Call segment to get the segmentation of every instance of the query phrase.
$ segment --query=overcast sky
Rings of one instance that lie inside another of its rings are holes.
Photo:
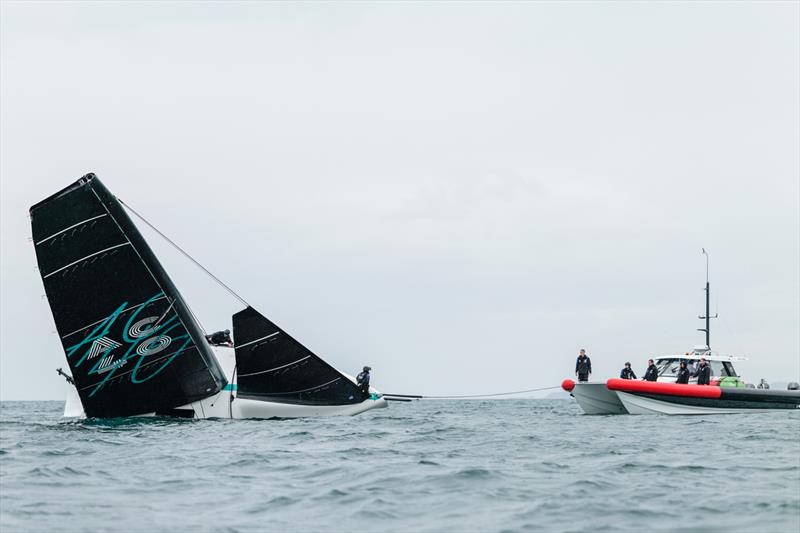
[[[737,367],[747,380],[800,380],[800,41],[800,3],[779,3],[329,3],[2,3],[2,70],[0,399],[62,399],[65,387],[54,368],[67,365],[37,271],[27,214],[29,206],[90,171],[266,315],[340,369],[352,373],[369,362],[375,387],[393,393],[468,394],[556,385],[571,375],[578,348],[588,349],[598,378],[614,377],[627,359],[639,373],[651,354],[682,352],[702,342],[705,266],[701,246],[711,255],[713,349],[751,358]],[[227,328],[240,305],[149,232],[142,230],[207,330]]]

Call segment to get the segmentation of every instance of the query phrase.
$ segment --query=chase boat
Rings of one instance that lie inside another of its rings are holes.
[[[617,379],[611,379],[606,382],[575,382],[570,379],[564,380],[561,387],[571,394],[586,414],[699,414],[748,412],[800,408],[800,390],[783,391],[755,389],[745,384],[735,371],[733,363],[746,358],[718,354],[710,350],[710,319],[717,316],[710,316],[710,288],[707,262],[706,302],[706,315],[698,317],[705,320],[705,328],[698,330],[706,333],[706,344],[682,355],[668,355],[659,357],[654,360],[658,370],[657,382]],[[696,365],[700,358],[704,358],[711,369],[711,384],[698,386],[696,377],[691,377],[688,384],[675,384],[680,362],[685,362],[689,367]],[[707,261],[709,255],[703,250]]]
[[[87,174],[72,184],[30,208],[33,238],[39,270],[71,375],[62,372],[69,384],[64,416],[87,417],[172,416],[194,418],[287,418],[357,414],[368,410],[387,406],[387,400],[374,387],[363,393],[352,377],[339,371],[239,298],[246,307],[231,317],[235,347],[212,346],[205,337],[202,327],[123,207],[94,174]]]
[[[741,381],[733,368],[733,361],[743,358],[730,357],[696,351],[690,356],[665,356],[655,360],[659,373],[658,380],[653,382],[619,379],[610,379],[606,382],[575,382],[569,379],[562,382],[562,388],[571,394],[586,414],[704,414],[753,412],[780,409],[800,409],[800,390],[774,390],[755,389]],[[705,358],[712,370],[711,384],[697,386],[695,377],[688,384],[675,384],[677,367],[680,362],[694,363],[700,355]]]
[[[723,380],[725,384],[742,384],[734,368],[733,363],[746,358],[713,353],[704,346],[697,346],[690,353],[666,355],[655,358],[654,362],[658,370],[657,382],[668,383],[674,383],[677,378],[677,372],[680,362],[686,362],[688,366],[696,365],[701,357],[707,361],[711,369],[712,379]],[[616,391],[609,389],[606,382],[575,382],[568,378],[562,384],[562,388],[573,396],[586,414],[625,414],[629,412],[619,397]],[[689,383],[696,384],[697,378],[692,376]]]

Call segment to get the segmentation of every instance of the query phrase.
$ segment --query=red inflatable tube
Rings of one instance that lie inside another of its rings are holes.
[[[674,396],[681,396],[719,399],[722,394],[721,388],[717,386],[704,385],[682,384],[629,380],[615,378],[607,380],[607,389],[635,393],[641,393],[658,394]]]

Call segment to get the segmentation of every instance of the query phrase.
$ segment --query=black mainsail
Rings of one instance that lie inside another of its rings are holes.
[[[336,405],[360,403],[366,398],[353,381],[317,356],[253,308],[248,307],[233,315],[238,397],[271,402],[313,405]]]
[[[39,269],[56,326],[86,414],[91,417],[115,417],[165,411],[207,397],[220,391],[227,383],[224,373],[206,342],[200,328],[176,288],[119,202],[94,174],[87,174],[73,184],[30,208],[33,236]]]

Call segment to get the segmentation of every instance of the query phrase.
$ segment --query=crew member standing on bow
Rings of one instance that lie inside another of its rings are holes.
[[[631,367],[631,363],[626,361],[625,365],[620,374],[620,378],[630,380],[637,378],[634,372]]]
[[[697,385],[710,385],[711,369],[704,358],[701,358],[695,375],[697,376]]]
[[[654,363],[654,359],[648,359],[648,367],[643,378],[646,381],[650,381],[654,382],[657,381],[658,375],[658,371],[657,367]]]
[[[581,349],[578,357],[576,361],[575,373],[576,373],[579,382],[587,382],[592,372],[591,363],[591,359],[585,354],[585,349]]]
[[[365,396],[369,396],[370,379],[370,375],[371,367],[365,365],[362,372],[358,374],[357,379],[357,385],[361,391]]]

